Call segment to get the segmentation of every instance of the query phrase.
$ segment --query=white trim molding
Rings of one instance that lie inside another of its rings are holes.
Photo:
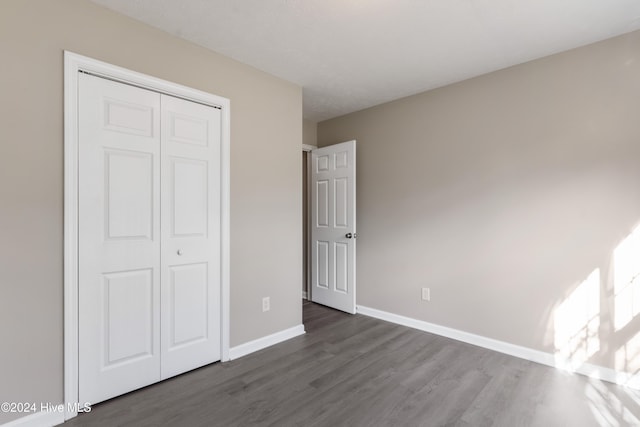
[[[573,367],[570,362],[562,360],[553,354],[505,342],[459,330],[387,312],[380,310],[358,305],[356,313],[394,323],[470,344],[487,349],[570,372],[628,387],[634,389],[640,390],[640,377],[604,367],[586,363]]]
[[[317,146],[306,144],[302,144],[302,151],[305,152],[309,152],[313,150],[318,148]]]
[[[311,255],[312,251],[311,240],[311,234],[312,230],[311,223],[311,199],[312,189],[311,184],[312,158],[311,151],[316,148],[314,146],[303,144],[303,152],[306,152],[306,187],[304,191],[305,200],[302,201],[306,206],[306,211],[307,215],[304,219],[304,225],[306,229],[306,244],[304,249],[306,252],[306,274],[303,280],[304,280],[303,299],[310,300],[311,293],[310,290],[310,286],[312,279],[312,264]],[[305,149],[305,147],[312,147],[314,148]]]
[[[65,410],[64,419],[70,419],[78,414],[71,409],[78,400],[78,143],[78,73],[84,72],[192,101],[217,107],[221,109],[221,223],[221,277],[221,361],[230,361],[230,100],[222,97],[136,72],[80,55],[65,51],[64,56],[64,392]]]
[[[291,328],[266,336],[257,339],[231,348],[230,351],[230,357],[232,361],[252,353],[282,342],[296,337],[305,334],[304,325],[300,324]]]
[[[52,427],[61,424],[65,421],[65,415],[63,411],[58,412],[54,411],[49,412],[45,411],[38,412],[13,420],[1,425],[3,427]]]

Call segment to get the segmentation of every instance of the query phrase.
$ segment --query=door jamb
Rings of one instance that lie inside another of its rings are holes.
[[[307,216],[305,219],[305,226],[307,230],[307,240],[306,248],[307,254],[305,286],[305,290],[302,297],[311,300],[311,292],[310,288],[311,276],[311,260],[310,256],[311,252],[311,222],[310,218],[311,198],[311,184],[310,180],[311,176],[311,151],[318,148],[317,146],[306,144],[302,144],[302,152],[308,153],[306,160],[307,164],[307,177],[306,200],[303,201],[307,206]]]
[[[229,361],[230,335],[230,100],[225,98],[123,68],[67,51],[64,54],[64,303],[64,386],[65,420],[75,417],[78,413],[78,386],[78,168],[78,73],[82,71],[124,83],[204,104],[221,108],[221,244],[221,312],[221,361]]]

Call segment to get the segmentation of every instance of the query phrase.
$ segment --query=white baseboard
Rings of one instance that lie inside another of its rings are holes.
[[[308,295],[307,291],[302,291],[302,298],[306,300],[308,299]]]
[[[596,365],[585,363],[578,366],[571,366],[570,362],[561,359],[553,354],[516,345],[478,335],[431,323],[379,310],[363,306],[357,306],[357,313],[438,335],[523,359],[597,379],[640,390],[640,380],[639,376]]]
[[[64,412],[53,412],[41,411],[22,417],[1,425],[1,427],[52,427],[61,424],[65,421],[64,416]]]
[[[303,334],[305,333],[304,326],[301,324],[294,327],[266,336],[231,348],[229,352],[230,360],[234,360],[249,354],[263,349],[287,340]]]

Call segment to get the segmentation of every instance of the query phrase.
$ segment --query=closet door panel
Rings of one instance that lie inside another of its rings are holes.
[[[93,404],[218,360],[221,356],[220,327],[220,137],[220,110],[151,91],[81,73],[79,77],[79,307],[79,401]]]
[[[158,381],[160,375],[160,94],[85,74],[79,74],[79,290],[79,402],[96,403]]]
[[[162,178],[164,195],[162,203],[162,343],[162,377],[166,378],[221,359],[220,331],[220,190],[219,170],[220,160],[220,113],[218,109],[169,96],[162,95]]]

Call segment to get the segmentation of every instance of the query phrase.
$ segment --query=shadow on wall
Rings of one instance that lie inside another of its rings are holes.
[[[640,384],[640,293],[640,225],[620,242],[612,253],[609,278],[603,278],[600,268],[595,268],[555,309],[552,315],[556,364],[570,371],[578,369],[597,355],[609,358],[616,371],[620,372],[619,378],[621,383],[638,388]],[[614,394],[608,388],[598,381],[590,381],[585,390],[593,414],[601,426],[640,425],[640,394],[628,388],[620,394]],[[600,333],[609,337],[609,348],[602,347]]]

